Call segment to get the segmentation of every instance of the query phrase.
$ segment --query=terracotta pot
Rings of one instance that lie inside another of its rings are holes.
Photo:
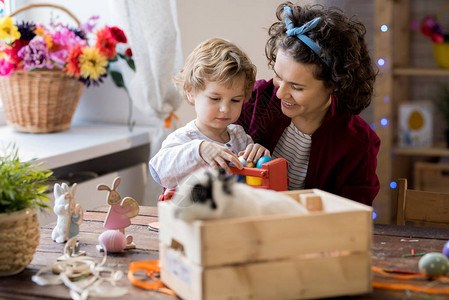
[[[40,232],[38,219],[35,211],[31,209],[25,209],[10,214],[6,213],[0,214],[0,276],[7,276],[19,273],[32,261],[34,254],[39,243]]]

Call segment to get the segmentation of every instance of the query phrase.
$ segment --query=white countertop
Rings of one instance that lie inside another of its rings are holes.
[[[117,152],[150,143],[153,130],[151,127],[141,127],[135,126],[131,133],[126,125],[104,124],[81,124],[79,125],[72,125],[68,130],[56,133],[42,134],[35,134],[18,132],[7,126],[0,126],[0,142],[2,149],[7,145],[11,143],[15,143],[19,151],[19,156],[21,160],[27,160],[36,159],[36,162],[45,162],[42,167],[52,169]]]

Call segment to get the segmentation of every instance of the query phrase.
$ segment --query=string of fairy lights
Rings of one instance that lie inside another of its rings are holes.
[[[387,118],[385,117],[383,118],[381,118],[379,124],[383,127],[387,127],[389,124],[389,122]],[[383,58],[378,58],[377,62],[378,66],[382,67],[383,66],[385,65],[385,59]],[[381,33],[382,32],[386,33],[389,29],[387,25],[384,24],[380,26]],[[389,185],[391,189],[395,189],[397,186],[397,182],[395,181],[391,181]],[[390,99],[390,97],[389,96],[385,96],[383,100],[384,100],[385,103],[389,103]],[[371,127],[373,130],[376,129],[376,124],[372,122]]]
[[[387,117],[382,117],[379,121],[379,125],[382,127],[386,127],[389,125],[389,121]],[[385,58],[381,57],[380,56],[377,60],[377,64],[380,68],[381,67],[385,66],[386,62]],[[387,24],[382,24],[380,27],[380,31],[384,33],[388,32],[389,28]],[[396,181],[390,181],[389,185],[391,189],[396,189],[397,185]],[[390,101],[390,97],[385,95],[383,99],[384,103],[389,103]],[[371,129],[376,130],[378,126],[374,122],[370,124]],[[377,213],[373,210],[372,220],[376,219],[377,215]]]

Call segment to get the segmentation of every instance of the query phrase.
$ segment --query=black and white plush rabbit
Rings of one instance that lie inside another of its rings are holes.
[[[308,213],[307,209],[302,205],[290,197],[279,192],[263,189],[254,188],[243,183],[236,182],[235,177],[228,177],[223,169],[214,169],[204,168],[193,173],[184,179],[179,186],[171,202],[178,207],[175,210],[175,217],[188,221],[191,220],[201,220],[238,217],[267,215],[282,214],[304,214]]]

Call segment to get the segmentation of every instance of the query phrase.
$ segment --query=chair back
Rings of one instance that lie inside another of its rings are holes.
[[[449,194],[437,192],[432,192],[413,190],[407,188],[407,179],[399,179],[399,183],[397,213],[397,225],[409,225],[427,227],[438,227],[449,228]]]

